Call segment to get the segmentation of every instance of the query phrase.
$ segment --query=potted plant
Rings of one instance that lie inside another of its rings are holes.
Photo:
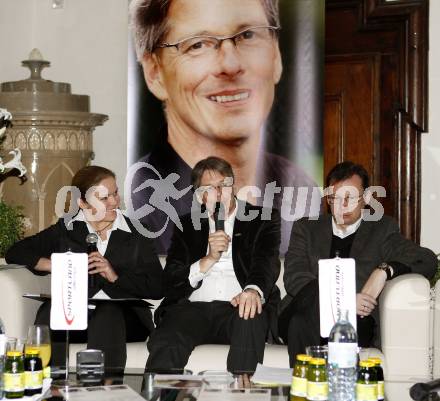
[[[3,259],[8,248],[23,237],[25,229],[24,218],[21,211],[21,208],[8,205],[0,200],[0,265],[5,263]]]
[[[7,249],[15,242],[23,237],[25,228],[24,219],[20,207],[13,206],[5,204],[0,198],[0,265],[4,264],[4,256]],[[19,149],[8,152],[13,156],[9,161],[4,162],[0,153],[0,175],[4,174],[13,169],[18,169],[21,177],[27,172],[21,161],[21,153]],[[11,125],[12,115],[5,109],[0,109],[0,150],[5,137],[6,129]]]

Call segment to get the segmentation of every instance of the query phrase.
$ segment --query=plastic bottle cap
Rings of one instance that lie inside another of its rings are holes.
[[[370,360],[362,360],[364,361],[360,361],[359,366],[362,367],[370,368],[375,366],[374,362],[373,362]]]
[[[8,351],[7,353],[7,357],[18,357],[22,356],[22,353],[19,351]]]
[[[313,358],[309,355],[303,354],[298,354],[296,357],[296,359],[299,361],[308,362]]]
[[[325,363],[326,363],[324,358],[312,358],[311,360],[310,358],[309,364],[314,365],[325,365]]]
[[[372,358],[368,358],[367,360],[374,363],[376,365],[380,365],[381,363],[381,359],[377,357],[370,357]]]

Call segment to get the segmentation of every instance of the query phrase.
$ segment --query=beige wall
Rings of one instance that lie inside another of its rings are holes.
[[[39,47],[44,56],[52,62],[52,67],[43,75],[47,78],[58,81],[67,81],[71,83],[74,93],[91,95],[91,111],[108,114],[111,118],[104,126],[97,129],[94,135],[95,163],[110,166],[118,174],[120,187],[126,170],[127,153],[126,126],[127,50],[127,0],[65,0],[64,9],[56,10],[51,9],[52,0],[0,0],[0,34],[2,45],[0,64],[0,81],[18,80],[26,76],[26,70],[20,67],[20,61],[26,58],[32,47]],[[422,243],[440,253],[440,236],[436,229],[440,223],[440,125],[440,42],[434,38],[440,38],[440,25],[433,22],[440,20],[440,1],[430,1],[430,35],[431,39],[430,62],[430,132],[422,137],[422,228],[421,237]]]
[[[120,187],[125,175],[127,158],[126,154],[127,64],[127,37],[128,33],[127,0],[65,0],[64,9],[52,9],[52,0],[0,0],[0,34],[2,50],[0,54],[0,82],[27,78],[28,70],[21,67],[21,60],[27,59],[30,50],[35,47],[40,49],[44,57],[52,63],[50,68],[43,71],[43,78],[71,83],[73,92],[77,94],[88,94],[91,98],[91,111],[109,115],[109,120],[102,127],[98,127],[94,134],[94,149],[96,157],[93,163],[108,166],[117,172]]]

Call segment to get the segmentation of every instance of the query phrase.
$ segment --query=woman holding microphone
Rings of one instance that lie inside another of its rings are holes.
[[[158,299],[162,298],[162,268],[154,248],[153,240],[145,237],[138,233],[130,220],[124,216],[119,208],[120,200],[114,172],[99,166],[87,166],[78,171],[72,179],[72,186],[77,188],[79,212],[69,221],[61,219],[55,224],[37,234],[19,241],[9,249],[6,255],[7,262],[25,265],[34,274],[43,275],[51,273],[51,253],[74,252],[87,252],[89,234],[95,234],[96,250],[89,253],[89,277],[93,277],[92,285],[89,289],[89,297],[110,298],[141,298]],[[71,342],[81,343],[87,341],[87,347],[104,351],[106,368],[119,369],[123,372],[126,361],[126,342],[145,341],[153,328],[151,311],[145,306],[133,306],[122,302],[98,301],[95,309],[89,309],[88,329],[84,331],[75,331],[70,334]],[[52,366],[63,366],[65,351],[65,333],[61,331],[51,331],[52,343]],[[50,324],[50,301],[45,301],[37,312],[35,324]]]

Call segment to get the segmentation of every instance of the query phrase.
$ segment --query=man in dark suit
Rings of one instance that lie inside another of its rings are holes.
[[[184,368],[194,347],[206,343],[231,344],[226,366],[230,372],[250,372],[255,370],[257,363],[263,361],[265,342],[270,327],[274,331],[274,323],[279,296],[279,291],[275,284],[279,274],[280,217],[277,211],[270,211],[236,200],[233,189],[234,174],[229,163],[220,158],[210,157],[198,162],[193,169],[191,179],[202,208],[197,211],[193,204],[192,213],[182,218],[183,232],[175,227],[164,273],[165,298],[155,315],[157,326],[148,343],[149,355],[146,368],[149,372]],[[225,207],[217,215],[214,208],[217,202]],[[223,226],[219,227],[219,219]]]
[[[301,219],[293,225],[289,248],[285,260],[284,280],[287,296],[281,301],[279,324],[280,335],[288,344],[290,364],[293,365],[296,354],[303,353],[306,346],[325,343],[326,339],[320,338],[318,276],[318,260],[337,256],[354,258],[356,262],[356,303],[358,342],[361,347],[379,346],[379,314],[377,306],[377,300],[387,281],[405,273],[419,273],[429,278],[434,275],[437,263],[436,257],[433,252],[414,243],[401,235],[397,223],[391,218],[380,213],[384,209],[375,210],[375,217],[364,207],[371,201],[368,172],[361,166],[348,161],[335,166],[328,175],[326,181],[327,202],[330,208],[331,214],[322,216],[317,220]]]

